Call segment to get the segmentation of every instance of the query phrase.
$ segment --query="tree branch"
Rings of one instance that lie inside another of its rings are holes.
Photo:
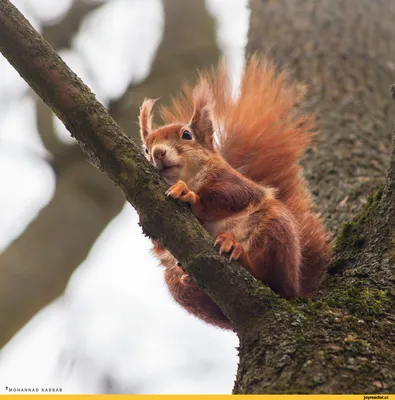
[[[43,26],[42,37],[46,39],[52,48],[56,51],[71,47],[72,40],[80,28],[86,16],[91,12],[97,9],[103,5],[102,1],[93,2],[84,0],[74,0],[70,8],[62,19],[55,24],[50,23]],[[42,140],[45,146],[55,159],[65,152],[83,156],[80,152],[78,153],[73,149],[69,150],[70,146],[65,144],[60,141],[55,132],[55,122],[52,111],[37,97],[35,97],[37,114],[37,126]]]
[[[124,196],[106,177],[86,161],[86,157],[77,144],[67,145],[61,142],[55,134],[53,113],[38,96],[34,96],[36,104],[37,127],[43,143],[51,153],[50,164],[56,174],[56,190],[50,202],[41,210],[39,214],[26,228],[21,235],[8,246],[0,256],[0,349],[37,312],[49,303],[62,294],[73,272],[87,256],[93,244],[102,230],[120,211],[125,201]],[[61,37],[71,39],[78,24],[73,24],[68,32],[64,18],[70,22],[69,14],[79,15],[79,22],[90,7],[81,8],[81,1],[76,1],[65,17],[48,31],[44,28],[44,34],[54,35],[58,39],[57,28]]]
[[[263,286],[236,263],[229,263],[214,250],[212,239],[185,206],[165,196],[166,185],[159,177],[153,167],[147,162],[139,148],[126,136],[89,89],[67,66],[34,29],[18,10],[7,0],[0,0],[0,50],[14,67],[36,92],[52,109],[79,143],[92,162],[109,176],[123,191],[127,199],[140,214],[140,223],[145,234],[162,242],[196,279],[198,283],[214,300],[234,323],[236,329],[248,320],[252,319],[264,309],[283,302],[267,288]]]

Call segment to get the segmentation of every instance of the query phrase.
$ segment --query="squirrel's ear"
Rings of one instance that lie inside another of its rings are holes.
[[[145,142],[147,137],[151,133],[152,129],[152,109],[156,101],[156,100],[152,99],[148,99],[146,98],[143,103],[140,109],[139,121],[141,137],[143,142]]]
[[[208,144],[212,146],[213,133],[214,133],[213,125],[211,120],[210,111],[212,107],[212,96],[210,88],[208,83],[203,79],[201,79],[199,84],[195,88],[193,93],[194,103],[194,110],[193,115],[190,122],[190,125],[196,135],[197,139]]]

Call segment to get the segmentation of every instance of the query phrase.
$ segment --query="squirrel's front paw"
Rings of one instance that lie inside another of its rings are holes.
[[[175,184],[173,185],[166,191],[166,195],[178,200],[192,204],[196,204],[197,200],[197,195],[188,188],[185,182],[184,182],[180,180]]]

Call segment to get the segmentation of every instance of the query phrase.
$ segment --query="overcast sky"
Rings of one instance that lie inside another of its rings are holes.
[[[62,387],[66,393],[98,393],[104,390],[101,378],[105,375],[114,380],[118,391],[140,393],[231,393],[237,365],[237,337],[231,332],[223,331],[206,325],[188,314],[173,302],[165,287],[161,269],[149,253],[150,241],[141,234],[136,213],[128,204],[118,216],[113,220],[98,239],[88,257],[72,276],[64,296],[44,309],[33,318],[0,353],[0,393],[5,393],[5,387]],[[163,9],[159,0],[113,0],[87,17],[80,32],[73,41],[73,49],[60,54],[92,89],[103,103],[122,94],[131,81],[136,82],[143,80],[149,72],[151,62],[160,43],[163,29]],[[48,202],[53,194],[55,182],[53,173],[43,159],[46,153],[36,130],[33,100],[24,95],[28,87],[0,54],[0,184],[6,196],[0,196],[0,249],[4,249],[27,225]],[[216,17],[218,42],[236,70],[240,70],[248,26],[247,0],[207,0],[210,12]],[[39,31],[42,21],[61,18],[71,4],[71,0],[12,0]],[[71,140],[59,122],[58,131],[63,140]],[[23,188],[15,183],[23,180]]]

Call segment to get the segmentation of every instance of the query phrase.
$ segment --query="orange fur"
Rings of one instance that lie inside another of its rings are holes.
[[[149,99],[145,99],[140,109],[139,122],[143,138],[147,138],[150,133],[152,130],[152,109],[156,101],[157,100]]]
[[[165,281],[174,300],[182,306],[189,312],[206,322],[220,327],[226,329],[231,329],[232,327],[230,323],[221,310],[211,299],[208,295],[197,287],[196,284],[185,284],[183,277],[185,273],[177,264],[177,262],[165,248],[158,241],[153,241],[154,246],[152,251],[155,256],[160,259],[161,263],[165,266]]]
[[[313,117],[298,114],[296,107],[303,97],[304,87],[290,83],[286,74],[277,72],[274,66],[267,61],[255,56],[249,59],[245,68],[238,97],[232,96],[232,87],[224,64],[209,72],[200,73],[196,88],[185,85],[179,98],[174,100],[171,108],[161,108],[162,119],[169,124],[152,132],[151,125],[152,102],[142,108],[140,119],[142,138],[147,147],[148,157],[171,186],[168,195],[191,204],[191,209],[206,229],[216,238],[221,250],[237,260],[253,275],[284,297],[313,296],[320,286],[331,258],[331,248],[328,235],[319,216],[313,210],[313,203],[302,176],[299,159],[316,133]],[[229,329],[230,324],[212,300],[193,283],[177,264],[176,260],[159,244],[154,242],[154,253],[165,267],[165,278],[174,299],[190,312],[207,322]],[[192,140],[183,140],[183,132],[191,134]],[[157,152],[165,154],[162,159],[155,159]],[[213,140],[214,128],[218,139],[217,143]]]

